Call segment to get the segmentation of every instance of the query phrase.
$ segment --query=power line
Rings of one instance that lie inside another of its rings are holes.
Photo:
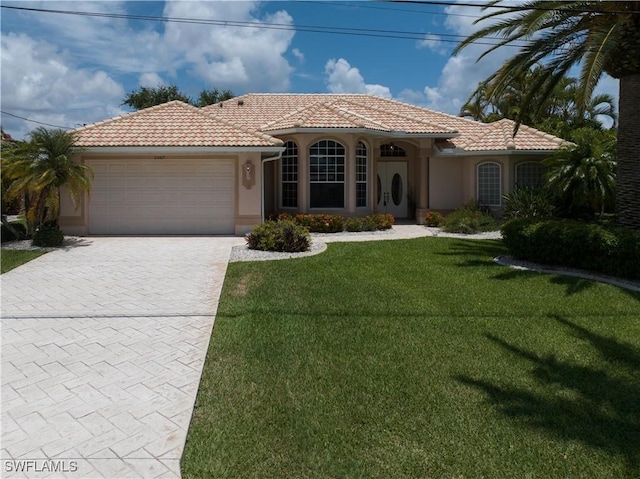
[[[513,12],[530,10],[535,11],[557,11],[562,9],[554,7],[543,7],[539,6],[533,7],[526,4],[524,5],[503,5],[499,4],[487,5],[484,3],[459,3],[454,1],[442,0],[387,0],[393,3],[402,3],[427,5],[450,6],[466,6],[482,8],[490,8],[515,11]],[[636,9],[624,10],[582,9],[581,12],[586,13],[619,14],[640,14],[640,11]],[[574,0],[573,2],[577,4],[585,2]]]
[[[35,120],[27,118],[8,112],[4,111],[0,111],[1,114],[10,116],[30,122],[47,126],[69,130],[73,128],[64,126],[56,125]]]
[[[203,19],[176,17],[161,17],[141,15],[63,10],[45,9],[2,5],[1,8],[42,13],[47,13],[105,18],[123,19],[145,21],[151,21],[167,23],[177,23],[211,25],[232,27],[282,30],[317,33],[399,39],[405,39],[417,41],[425,40],[425,35],[432,33],[422,32],[339,27],[316,25],[295,25],[280,23],[268,23],[227,20]],[[439,33],[434,33],[442,43],[459,43],[460,39],[466,39],[465,35]],[[496,42],[486,41],[476,41],[474,44],[496,46]],[[493,37],[486,37],[487,40],[494,40],[501,41],[503,38]],[[509,47],[519,47],[524,45],[516,45],[508,44]],[[442,38],[440,37],[451,37],[452,39]]]
[[[314,0],[302,0],[298,3],[306,3],[311,4],[343,6],[352,8],[367,9],[390,11],[406,12],[414,14],[421,14],[440,15],[473,18],[479,18],[479,15],[461,14],[441,11],[409,9],[405,8],[393,8],[377,6],[363,5],[366,3],[388,3],[386,2],[369,2],[359,1],[355,3],[340,2],[336,1]]]

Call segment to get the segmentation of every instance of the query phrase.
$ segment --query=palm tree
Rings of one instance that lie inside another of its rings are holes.
[[[28,134],[29,141],[25,142],[8,152],[2,159],[2,172],[12,182],[5,194],[5,199],[14,198],[24,194],[27,200],[26,208],[28,231],[31,235],[37,226],[50,222],[57,223],[60,213],[60,188],[65,186],[76,208],[83,193],[89,190],[93,175],[89,167],[79,164],[72,159],[73,154],[80,150],[74,146],[74,134],[60,130],[50,130],[40,127]]]
[[[474,33],[457,46],[454,55],[480,38],[499,35],[503,39],[483,53],[480,58],[505,45],[526,44],[489,78],[491,95],[500,95],[515,79],[520,78],[535,65],[541,65],[542,73],[531,86],[521,105],[521,112],[538,111],[543,106],[535,100],[541,95],[547,99],[573,66],[580,65],[581,70],[577,88],[580,93],[577,98],[578,107],[582,110],[589,104],[595,87],[604,72],[620,80],[617,155],[618,162],[616,208],[618,223],[628,228],[640,230],[640,146],[640,94],[640,1],[566,1],[530,0],[519,6],[498,6],[499,0],[491,0],[483,7],[493,9],[476,21],[494,20],[493,24]],[[522,120],[516,117],[517,127]]]
[[[588,211],[591,215],[595,213],[604,213],[607,207],[613,205],[615,196],[616,184],[615,134],[611,131],[601,131],[586,127],[575,130],[571,136],[571,140],[574,144],[556,153],[544,161],[544,165],[548,167],[550,171],[547,175],[547,186],[561,201],[566,208],[574,213]]]

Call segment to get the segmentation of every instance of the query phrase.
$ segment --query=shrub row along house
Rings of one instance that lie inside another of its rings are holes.
[[[77,145],[82,148],[78,160],[94,169],[93,187],[78,210],[63,201],[60,225],[67,234],[244,234],[272,213],[327,213],[358,217],[374,213],[391,213],[397,218],[416,218],[419,223],[428,210],[450,211],[471,200],[498,210],[501,206],[501,195],[512,190],[516,184],[539,184],[544,171],[539,161],[564,145],[564,140],[523,125],[513,138],[513,121],[506,120],[485,124],[384,98],[357,94],[248,94],[199,109],[177,100],[76,129]]]

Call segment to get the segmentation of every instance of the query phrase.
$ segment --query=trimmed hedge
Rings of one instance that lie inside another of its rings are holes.
[[[245,238],[250,249],[266,251],[289,252],[301,252],[308,251],[310,247],[310,239],[308,230],[304,227],[296,224],[290,220],[280,220],[278,221],[268,221],[254,228]]]
[[[346,230],[351,232],[364,231],[384,230],[392,228],[396,218],[391,214],[375,214],[364,217],[350,217],[346,218],[340,215],[320,214],[298,214],[294,216],[287,213],[281,213],[275,216],[268,218],[273,221],[292,221],[296,224],[305,227],[310,233],[338,233]]]
[[[563,266],[582,269],[630,279],[640,279],[640,232],[614,227],[607,227],[594,223],[588,223],[575,220],[554,218],[550,219],[522,218],[506,222],[502,227],[503,240],[512,256],[522,259],[544,264]]]

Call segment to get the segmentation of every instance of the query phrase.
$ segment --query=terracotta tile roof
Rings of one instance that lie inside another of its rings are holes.
[[[486,124],[393,100],[362,94],[247,94],[202,109],[216,118],[223,119],[263,132],[300,128],[364,128],[387,132],[400,132],[419,135],[429,134],[448,140],[448,147],[469,151],[528,151],[537,150],[544,151],[555,150],[566,144],[564,140],[526,126],[521,126],[516,137],[511,138],[514,124],[511,120],[501,120],[494,123]]]
[[[77,145],[81,147],[111,146],[126,147],[158,146],[163,147],[197,147],[201,146],[216,147],[244,147],[279,146],[283,144],[281,140],[243,126],[236,125],[224,119],[214,118],[204,110],[176,100],[171,102],[141,110],[87,126],[74,130]]]

